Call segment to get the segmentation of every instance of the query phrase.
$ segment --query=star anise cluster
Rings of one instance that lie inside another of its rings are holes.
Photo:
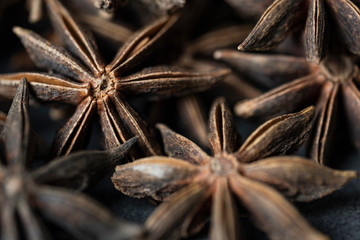
[[[0,239],[110,239],[156,240],[169,239],[297,239],[301,240],[350,239],[360,235],[358,222],[353,217],[359,214],[357,174],[360,136],[360,108],[359,39],[360,3],[353,0],[84,0],[0,0]],[[335,214],[339,219],[328,217]]]

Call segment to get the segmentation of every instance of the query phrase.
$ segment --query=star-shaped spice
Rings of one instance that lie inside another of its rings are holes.
[[[107,148],[118,146],[133,136],[139,136],[139,144],[141,149],[136,152],[140,155],[152,155],[161,153],[152,130],[147,124],[126,101],[125,95],[138,94],[145,94],[161,96],[174,96],[206,89],[221,79],[228,73],[228,69],[220,69],[204,72],[193,72],[164,67],[152,67],[130,74],[159,43],[162,38],[176,21],[177,17],[163,18],[133,35],[118,52],[112,63],[105,65],[100,57],[95,43],[90,34],[81,29],[66,10],[55,0],[48,0],[50,15],[55,26],[69,48],[78,58],[74,58],[66,50],[56,47],[33,32],[17,27],[13,30],[20,38],[37,66],[51,70],[62,75],[37,73],[19,73],[0,76],[0,95],[5,96],[11,96],[15,85],[21,78],[26,77],[29,82],[36,98],[46,101],[58,101],[77,105],[76,111],[63,128],[59,131],[55,140],[55,151],[58,155],[67,154],[74,149],[80,148],[86,137],[86,133],[95,112],[99,114]]]
[[[135,197],[150,196],[158,200],[169,200],[158,208],[147,221],[146,226],[149,230],[149,239],[162,239],[173,229],[180,226],[184,237],[200,230],[206,219],[211,211],[210,229],[211,239],[237,239],[239,226],[237,216],[237,199],[252,216],[257,227],[266,232],[271,239],[328,239],[324,235],[310,227],[297,211],[280,193],[296,201],[310,201],[326,195],[338,189],[351,179],[356,177],[356,173],[352,171],[336,171],[319,165],[301,157],[291,156],[275,156],[295,151],[306,139],[311,127],[311,121],[314,115],[313,107],[307,108],[300,112],[281,116],[270,120],[261,126],[238,148],[231,113],[225,105],[223,99],[219,99],[214,103],[210,115],[210,128],[209,139],[212,147],[213,157],[208,155],[192,142],[184,137],[175,133],[163,125],[159,125],[168,157],[155,156],[143,159],[117,167],[112,179],[116,188],[126,194]]]
[[[262,77],[270,82],[274,79],[281,78],[288,82],[260,96],[249,100],[240,101],[235,107],[235,114],[243,118],[257,118],[273,116],[286,112],[290,112],[302,107],[305,104],[312,103],[316,103],[316,122],[310,150],[311,158],[322,164],[326,160],[326,156],[329,151],[331,144],[336,121],[337,108],[344,108],[349,124],[350,134],[354,143],[358,148],[360,145],[360,129],[359,125],[360,117],[360,93],[357,85],[360,78],[358,67],[352,57],[346,54],[337,54],[327,56],[320,66],[313,64],[307,62],[298,57],[292,57],[281,55],[270,55],[248,54],[240,53],[236,51],[226,50],[216,52],[215,57],[224,60],[230,64],[235,68],[245,70],[247,74],[252,74],[258,77]],[[259,63],[254,65],[252,69],[247,67],[250,62],[254,64],[256,60]],[[302,74],[302,78],[298,76]]]
[[[332,36],[339,36],[339,40],[343,41],[349,51],[355,54],[360,54],[360,28],[358,27],[360,23],[360,11],[355,1],[349,0],[275,0],[266,10],[251,33],[240,45],[238,49],[242,51],[262,51],[271,49],[275,47],[281,42],[292,32],[302,26],[304,18],[306,18],[305,33],[305,51],[307,60],[318,64],[325,57],[326,51],[326,44],[329,39],[329,31],[332,30]],[[336,27],[329,25],[332,21],[336,23]]]
[[[0,176],[0,217],[1,239],[18,239],[23,236],[27,239],[48,239],[49,233],[45,227],[45,221],[39,217],[38,213],[80,239],[124,239],[141,233],[139,227],[116,219],[110,212],[83,194],[63,188],[65,187],[77,190],[82,189],[102,178],[124,159],[126,154],[137,139],[130,140],[120,147],[106,151],[83,151],[60,158],[54,160],[44,166],[32,171],[27,168],[32,164],[34,148],[31,144],[35,142],[31,136],[31,129],[28,110],[28,85],[24,79],[19,87],[7,117],[1,136],[1,147]]]

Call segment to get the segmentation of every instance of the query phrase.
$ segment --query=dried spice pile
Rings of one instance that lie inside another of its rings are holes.
[[[360,194],[358,181],[360,136],[360,74],[359,70],[360,38],[360,5],[357,1],[329,0],[122,0],[0,0],[0,111],[0,240],[32,239],[307,239],[314,240],[359,238]]]

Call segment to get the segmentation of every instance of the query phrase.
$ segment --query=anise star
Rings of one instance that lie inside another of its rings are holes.
[[[135,139],[130,140],[119,148],[106,151],[87,151],[80,152],[56,159],[45,165],[35,170],[27,169],[33,159],[34,140],[31,136],[31,129],[28,110],[28,89],[27,84],[24,79],[18,89],[5,123],[1,136],[1,147],[2,151],[0,165],[0,225],[1,239],[26,239],[37,240],[48,239],[49,233],[42,218],[39,218],[39,214],[80,239],[123,239],[140,234],[139,227],[116,219],[109,211],[83,194],[73,191],[82,189],[103,177],[125,158],[126,154],[134,143]],[[65,189],[64,187],[74,189],[74,190]]]
[[[39,99],[47,101],[58,101],[78,105],[76,111],[63,128],[59,131],[55,140],[55,150],[58,155],[67,154],[74,149],[80,147],[95,112],[99,115],[103,132],[105,136],[106,147],[110,148],[120,145],[132,136],[139,136],[140,155],[155,155],[161,153],[152,131],[147,124],[125,100],[125,94],[154,94],[158,96],[172,96],[206,89],[229,73],[227,69],[222,69],[203,73],[184,71],[175,68],[159,67],[148,68],[133,74],[129,74],[154,48],[169,29],[176,21],[177,17],[164,18],[134,34],[123,46],[118,52],[112,63],[105,65],[99,55],[94,40],[79,27],[67,11],[55,0],[48,0],[50,15],[55,26],[69,48],[79,59],[72,57],[66,50],[56,47],[33,32],[17,27],[13,30],[19,36],[36,65],[61,74],[65,77],[54,74],[30,73],[21,73],[4,75],[0,76],[0,91],[2,96],[11,96],[15,85],[21,78],[26,77],[30,84],[35,96]]]
[[[212,148],[213,156],[208,155],[192,142],[184,137],[175,133],[163,125],[159,125],[168,157],[157,156],[141,159],[129,164],[118,166],[112,180],[116,188],[126,194],[135,197],[150,196],[158,200],[170,200],[162,204],[147,220],[146,226],[149,230],[149,239],[162,239],[173,229],[180,226],[184,237],[201,229],[206,219],[211,211],[211,224],[210,229],[211,239],[238,239],[237,198],[253,217],[257,226],[266,232],[271,239],[328,239],[324,235],[310,227],[297,211],[280,193],[296,201],[308,201],[317,199],[338,189],[351,179],[356,177],[356,173],[352,171],[337,171],[324,167],[300,157],[290,156],[265,157],[284,154],[293,151],[299,147],[307,137],[311,126],[311,121],[314,115],[314,109],[310,107],[300,112],[281,116],[268,121],[258,128],[245,142],[239,149],[236,145],[235,134],[231,113],[225,105],[224,100],[220,99],[215,102],[210,113],[210,141]]]
[[[326,51],[326,43],[328,39],[327,33],[330,28],[330,22],[327,18],[331,17],[336,24],[336,30],[333,34],[340,37],[340,40],[344,42],[348,50],[355,54],[360,55],[360,28],[358,27],[360,23],[360,10],[352,0],[275,0],[267,9],[262,16],[253,30],[249,35],[240,45],[238,49],[242,51],[262,51],[271,49],[275,47],[302,24],[304,18],[306,18],[305,35],[305,51],[307,60],[318,64],[325,57]]]
[[[274,0],[225,0],[225,2],[226,2],[236,10],[240,17],[246,19],[251,18],[258,19],[263,13],[266,9],[273,1]]]
[[[225,61],[234,67],[245,70],[249,75],[252,74],[270,82],[274,79],[280,78],[286,82],[274,89],[265,93],[258,97],[248,100],[241,101],[235,105],[235,114],[243,118],[260,118],[272,116],[287,112],[291,112],[309,103],[316,103],[316,122],[313,135],[310,152],[311,158],[322,164],[326,160],[326,156],[329,151],[335,125],[336,121],[337,109],[343,107],[347,116],[350,130],[349,133],[355,145],[359,148],[360,140],[360,93],[357,85],[360,78],[358,67],[349,55],[340,54],[327,56],[320,66],[309,63],[298,57],[292,57],[281,55],[271,55],[247,54],[229,50],[225,50],[216,52],[215,57]],[[246,67],[250,63],[254,63],[252,69]],[[258,64],[254,64],[257,60]]]

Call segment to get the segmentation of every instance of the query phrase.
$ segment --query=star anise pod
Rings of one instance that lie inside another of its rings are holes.
[[[305,104],[311,103],[316,103],[316,123],[312,140],[310,152],[311,158],[322,164],[326,161],[326,156],[329,151],[331,144],[336,121],[337,107],[343,107],[347,116],[349,123],[350,134],[355,146],[359,147],[360,143],[360,129],[359,125],[360,117],[360,93],[358,87],[360,77],[358,67],[354,60],[351,56],[344,54],[331,55],[327,56],[320,66],[305,61],[300,58],[281,55],[268,55],[248,54],[240,53],[236,51],[226,50],[215,53],[216,57],[230,63],[230,64],[239,66],[243,63],[254,63],[251,69],[245,66],[247,73],[252,72],[253,74],[263,76],[269,75],[265,80],[271,81],[271,78],[284,78],[288,82],[258,97],[248,100],[240,101],[235,107],[235,114],[243,118],[260,118],[274,116],[286,112],[290,112],[302,107]],[[302,77],[298,76],[303,71]]]
[[[272,49],[285,39],[289,34],[301,26],[302,20],[306,17],[305,34],[305,52],[307,60],[318,64],[325,57],[326,51],[327,35],[330,30],[329,26],[332,20],[336,25],[336,29],[331,33],[336,36],[339,36],[339,40],[343,41],[349,51],[358,55],[360,54],[360,43],[359,39],[360,33],[360,11],[355,1],[349,0],[279,0],[275,0],[267,9],[262,16],[253,30],[245,40],[240,45],[238,49],[242,51],[262,51]],[[330,22],[328,18],[332,17]]]
[[[270,120],[258,128],[244,143],[239,149],[236,143],[236,131],[233,125],[232,116],[223,99],[219,99],[214,103],[210,115],[209,126],[210,130],[209,137],[212,146],[213,156],[208,155],[191,141],[169,129],[164,125],[159,125],[168,157],[155,156],[137,160],[136,162],[118,166],[112,180],[116,188],[126,194],[135,197],[150,196],[158,200],[169,200],[158,208],[147,221],[146,226],[149,230],[149,239],[162,239],[173,229],[181,225],[183,237],[200,230],[210,211],[211,213],[211,224],[210,229],[211,239],[237,239],[239,227],[237,216],[238,212],[236,202],[237,198],[252,216],[257,226],[266,232],[271,239],[328,239],[324,235],[310,227],[297,211],[281,194],[296,201],[310,201],[326,195],[338,189],[351,179],[356,177],[356,173],[352,171],[336,171],[319,165],[301,157],[291,156],[277,156],[295,151],[306,139],[310,130],[314,111],[313,107],[309,107],[300,112],[281,116]]]
[[[18,89],[8,114],[1,136],[1,144],[2,148],[0,166],[0,218],[1,239],[18,239],[22,235],[27,239],[48,239],[49,232],[45,229],[45,222],[40,219],[38,213],[49,219],[57,225],[65,229],[78,238],[97,239],[109,238],[114,239],[124,239],[139,234],[140,230],[137,226],[118,220],[103,207],[84,195],[64,188],[81,189],[104,177],[114,166],[120,163],[135,141],[135,139],[130,140],[118,148],[105,151],[86,151],[80,152],[56,159],[45,165],[35,170],[29,171],[28,167],[32,162],[34,149],[28,109],[28,91],[27,82],[23,80]]]
[[[231,69],[241,77],[249,82],[256,84],[264,88],[269,89],[274,88],[282,84],[309,74],[313,71],[313,68],[318,69],[318,66],[313,64],[309,64],[305,59],[291,55],[275,54],[257,54],[243,53],[231,50],[219,50],[214,53],[214,58],[225,62],[233,68]]]
[[[69,54],[66,50],[56,47],[33,32],[17,27],[13,29],[22,41],[36,65],[56,72],[63,75],[36,73],[17,73],[0,76],[0,91],[2,96],[11,96],[13,87],[21,78],[26,77],[29,82],[36,97],[41,100],[48,101],[58,101],[77,105],[76,111],[63,128],[59,131],[55,140],[55,151],[58,155],[67,154],[74,149],[81,147],[93,115],[97,111],[100,118],[102,128],[105,138],[107,148],[118,146],[132,136],[139,136],[139,145],[141,149],[138,154],[152,155],[162,153],[151,129],[147,124],[125,100],[125,94],[144,94],[168,97],[207,89],[226,75],[229,70],[224,68],[206,72],[194,72],[165,67],[151,67],[129,75],[132,70],[152,51],[172,25],[176,22],[176,16],[161,19],[136,33],[123,46],[118,52],[112,63],[105,65],[100,57],[95,43],[90,34],[85,33],[76,23],[65,8],[63,8],[56,0],[48,0],[50,15],[55,25],[68,47],[83,62],[80,62]]]

